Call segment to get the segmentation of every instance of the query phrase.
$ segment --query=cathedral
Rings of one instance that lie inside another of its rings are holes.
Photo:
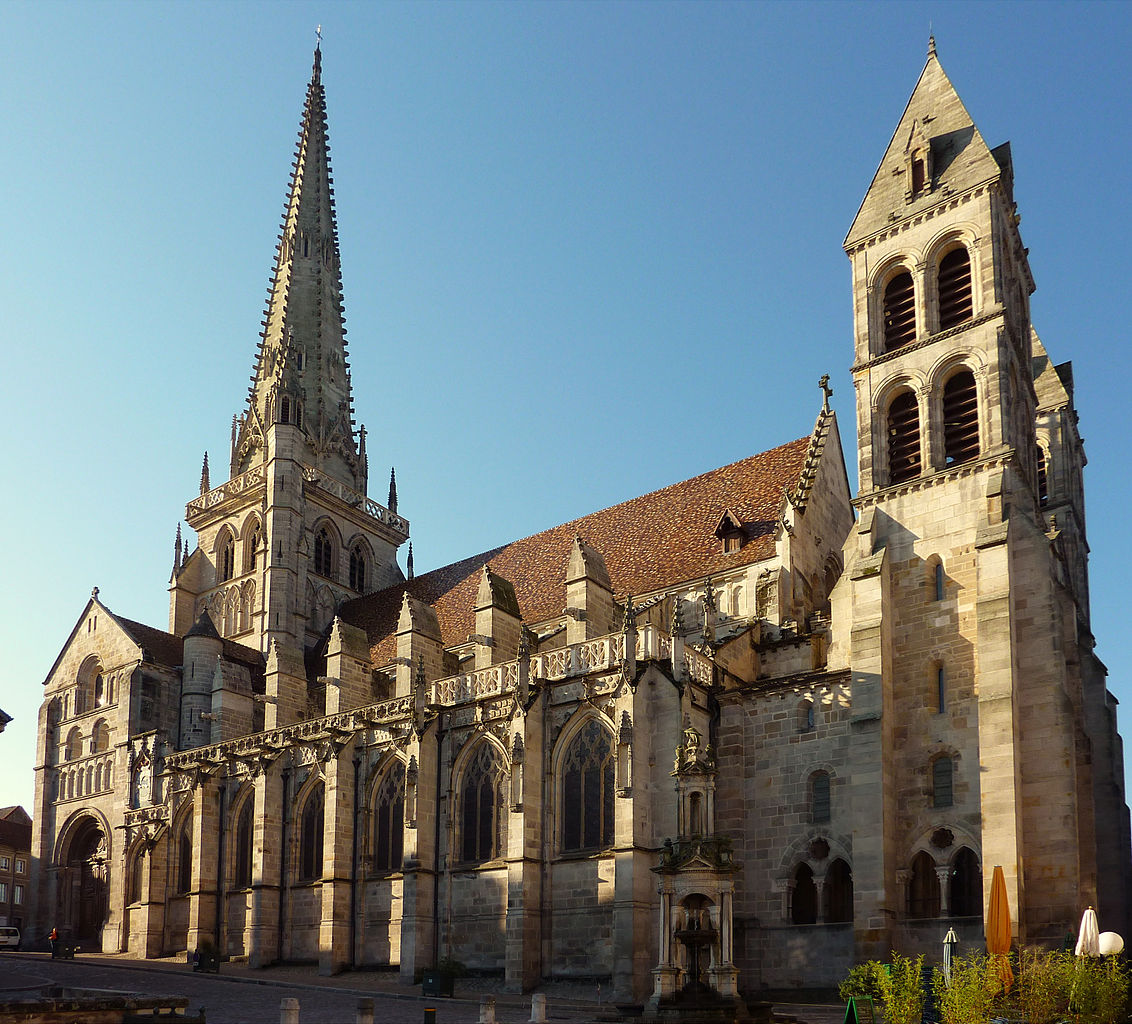
[[[1033,281],[1019,228],[1009,144],[989,149],[941,66],[934,46],[849,230],[859,493],[852,495],[827,379],[813,394],[816,422],[807,437],[417,576],[393,479],[384,505],[371,497],[365,432],[354,423],[320,52],[315,55],[247,405],[233,421],[227,474],[206,463],[175,544],[166,629],[129,620],[92,593],[46,678],[39,722],[32,850],[36,934],[57,925],[86,948],[155,958],[210,948],[254,966],[306,960],[328,974],[355,967],[395,969],[406,982],[447,958],[525,991],[548,979],[596,979],[621,999],[659,1004],[692,984],[729,998],[766,987],[833,985],[859,960],[938,949],[950,927],[966,949],[980,947],[992,868],[1004,869],[1016,943],[1058,945],[1091,903],[1107,927],[1128,933],[1131,850],[1116,707],[1090,629],[1082,451],[1070,363],[1052,360],[1029,320]]]

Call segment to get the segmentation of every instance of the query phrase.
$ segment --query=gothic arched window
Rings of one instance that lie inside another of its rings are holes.
[[[953,763],[951,757],[945,755],[937,758],[932,762],[932,787],[933,807],[938,808],[949,807],[953,805]]]
[[[177,894],[185,894],[190,892],[192,883],[192,836],[193,818],[190,810],[182,825],[179,837],[177,852],[177,870],[175,890]]]
[[[921,469],[919,413],[916,394],[908,388],[899,392],[889,405],[887,419],[889,483],[896,484],[919,476]]]
[[[824,911],[823,920],[827,923],[840,923],[853,921],[853,887],[851,870],[846,862],[840,858],[833,861],[827,872],[823,889]]]
[[[908,893],[908,916],[914,919],[937,918],[940,914],[940,888],[934,862],[927,852],[922,851],[916,855],[913,861]]]
[[[947,253],[940,262],[938,273],[938,287],[940,330],[945,331],[971,318],[972,314],[972,287],[970,258],[967,249],[961,246]]]
[[[349,573],[349,584],[352,589],[359,592],[365,592],[366,562],[364,551],[359,544],[350,554]]]
[[[238,818],[233,867],[233,888],[249,888],[252,883],[252,864],[254,800],[249,796],[244,802]]]
[[[564,852],[602,849],[612,844],[614,816],[614,760],[612,734],[595,719],[590,719],[572,739],[563,760],[562,775],[562,848]]]
[[[970,461],[979,456],[979,430],[977,393],[974,375],[970,370],[962,369],[949,378],[943,390],[944,445],[946,465],[950,466]]]
[[[1046,508],[1049,502],[1048,477],[1048,462],[1045,449],[1039,445],[1037,449],[1037,480],[1039,507]]]
[[[300,830],[300,868],[299,877],[303,880],[313,880],[321,877],[323,864],[324,802],[323,785],[320,781],[310,794],[303,807]]]
[[[791,904],[791,919],[794,924],[814,924],[817,920],[817,890],[812,870],[808,865],[803,863],[798,866],[795,872]]]
[[[400,761],[396,761],[386,773],[377,791],[375,804],[373,867],[375,871],[384,872],[401,870],[403,857],[405,782],[405,767]]]
[[[957,853],[952,863],[950,877],[949,908],[951,916],[966,917],[981,916],[983,895],[981,869],[975,854],[968,847],[963,847]]]
[[[460,860],[467,862],[482,862],[503,856],[506,831],[504,794],[505,774],[501,759],[493,745],[486,741],[481,741],[464,772],[460,792]]]
[[[314,545],[314,571],[319,574],[328,577],[332,575],[333,561],[333,544],[328,530],[324,526],[316,533]]]
[[[811,776],[810,797],[811,820],[815,823],[828,822],[831,816],[830,775],[824,771],[820,771]]]
[[[232,579],[234,572],[234,541],[231,534],[225,531],[220,541],[217,556],[217,576],[219,582],[225,582]]]
[[[885,288],[883,302],[884,350],[889,351],[914,341],[916,336],[915,291],[912,275],[907,271],[900,271],[888,282]]]
[[[244,542],[244,572],[251,572],[255,570],[257,553],[262,541],[262,529],[259,523],[255,523],[247,535]]]

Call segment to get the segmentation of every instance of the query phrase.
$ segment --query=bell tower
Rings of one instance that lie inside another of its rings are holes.
[[[1073,588],[1067,586],[1040,507],[1033,334],[1028,311],[1034,284],[1019,231],[1009,144],[989,149],[939,62],[933,39],[923,70],[844,243],[852,268],[859,474],[858,521],[844,548],[849,611],[843,623],[853,683],[853,754],[862,784],[854,786],[854,914],[858,955],[885,956],[902,921],[972,913],[970,864],[979,864],[985,891],[994,865],[1002,865],[1021,941],[1051,939],[1058,925],[1096,897],[1096,862],[1092,754],[1085,709],[1093,683],[1082,679],[1081,661],[1095,662]]]
[[[232,423],[229,480],[213,488],[206,457],[199,496],[187,503],[186,520],[199,539],[195,551],[177,544],[171,590],[170,631],[183,636],[206,609],[221,635],[269,654],[269,697],[273,680],[291,696],[268,704],[268,726],[293,720],[305,703],[304,651],[323,636],[340,603],[402,580],[396,549],[408,539],[409,523],[398,514],[395,484],[391,481],[387,507],[367,496],[368,468],[365,428],[355,428],[347,345],[320,50],[316,47],[246,408]]]

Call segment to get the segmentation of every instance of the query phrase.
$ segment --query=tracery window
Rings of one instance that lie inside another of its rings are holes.
[[[908,917],[915,919],[935,918],[940,916],[940,886],[933,859],[926,851],[920,851],[913,860],[908,892]]]
[[[332,575],[333,557],[333,544],[328,530],[324,526],[316,534],[314,546],[314,569],[316,573],[328,577]]]
[[[812,869],[807,864],[803,863],[798,865],[795,873],[791,904],[791,919],[794,924],[814,924],[817,920],[818,897]]]
[[[349,576],[349,582],[351,589],[360,592],[365,592],[366,564],[364,551],[359,545],[350,553]]]
[[[143,875],[145,862],[144,849],[140,845],[131,863],[128,879],[127,903],[141,903],[143,891]]]
[[[373,865],[375,871],[384,872],[401,870],[403,857],[405,782],[405,767],[400,761],[396,761],[386,773],[378,789],[375,802],[374,843]]]
[[[230,533],[225,532],[220,542],[217,558],[218,582],[225,582],[232,579],[234,572],[234,540]]]
[[[916,394],[908,388],[899,392],[889,405],[887,419],[889,484],[896,484],[919,476],[921,471],[919,412]]]
[[[811,776],[810,797],[811,820],[815,823],[829,822],[831,814],[830,775],[824,771],[820,771]]]
[[[233,888],[246,888],[251,886],[252,882],[253,813],[254,809],[254,800],[249,796],[245,800],[240,812],[236,832],[236,840],[233,869]]]
[[[251,572],[255,570],[257,553],[262,542],[262,527],[257,522],[249,532],[244,543],[244,572]]]
[[[482,862],[503,856],[506,833],[505,798],[505,773],[501,758],[493,745],[481,740],[464,772],[460,792],[460,804],[459,819],[461,832],[460,857],[464,862]]]
[[[971,318],[972,314],[972,287],[970,257],[966,248],[961,246],[947,253],[940,262],[938,272],[938,285],[940,330],[945,331]]]
[[[562,848],[564,852],[604,849],[613,843],[615,762],[612,735],[595,719],[590,719],[572,739],[563,760],[562,775]]]
[[[830,866],[827,872],[823,892],[824,910],[823,919],[825,923],[840,923],[853,921],[853,887],[851,870],[845,861],[838,857]]]
[[[915,291],[912,275],[907,271],[901,271],[894,276],[885,287],[883,302],[884,351],[890,351],[914,341],[916,336]]]
[[[979,431],[977,393],[974,375],[970,370],[962,369],[949,378],[943,390],[944,445],[946,465],[950,466],[970,461],[979,456]]]
[[[968,847],[962,847],[953,860],[950,874],[949,909],[951,915],[960,917],[977,916],[982,913],[982,899],[983,893],[981,868],[975,854]]]
[[[320,781],[307,799],[302,810],[300,833],[300,879],[305,880],[313,880],[321,877],[323,868],[324,800],[323,785]]]

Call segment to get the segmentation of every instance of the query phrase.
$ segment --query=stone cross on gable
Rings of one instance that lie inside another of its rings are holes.
[[[823,411],[829,411],[829,401],[833,394],[833,390],[829,384],[830,378],[828,374],[823,374],[819,380],[819,386],[823,392]]]

